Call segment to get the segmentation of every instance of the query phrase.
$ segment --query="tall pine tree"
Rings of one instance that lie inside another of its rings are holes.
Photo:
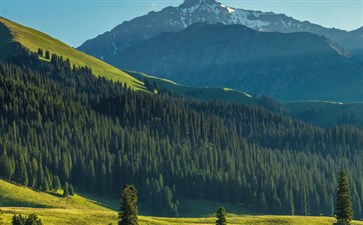
[[[217,216],[216,225],[225,225],[227,224],[225,216],[226,214],[224,207],[220,207],[217,212]]]
[[[349,190],[348,177],[346,172],[341,172],[339,177],[339,181],[337,195],[336,208],[335,213],[337,221],[336,225],[348,225],[352,219],[353,217],[352,202],[350,196]]]
[[[137,202],[137,192],[136,188],[132,185],[125,185],[122,190],[121,205],[119,216],[120,220],[118,223],[120,225],[138,225],[138,220],[137,213],[138,215]]]

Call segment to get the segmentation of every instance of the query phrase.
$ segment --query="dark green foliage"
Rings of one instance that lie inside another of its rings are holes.
[[[39,56],[43,56],[43,50],[40,48],[39,47],[37,53]]]
[[[74,196],[75,195],[73,186],[72,185],[71,183],[69,186],[69,194],[70,196]]]
[[[59,177],[55,175],[53,179],[53,189],[56,191],[60,189],[61,189],[61,183]]]
[[[45,58],[48,59],[50,59],[50,54],[48,50],[46,50],[45,54]]]
[[[224,207],[220,207],[217,212],[216,218],[217,216],[216,225],[225,225],[227,224],[225,216],[226,216],[226,213]]]
[[[12,218],[12,225],[25,225],[25,222],[26,218],[25,218],[21,215],[14,215]]]
[[[153,214],[174,216],[180,213],[179,197],[214,200],[242,204],[268,214],[331,215],[335,204],[334,198],[336,175],[342,168],[347,168],[354,176],[350,177],[355,216],[362,218],[363,188],[363,129],[351,126],[340,126],[329,128],[322,128],[293,120],[288,117],[259,108],[218,101],[201,101],[179,97],[172,98],[167,93],[159,95],[131,91],[123,84],[110,82],[103,78],[96,78],[88,67],[76,68],[71,66],[68,61],[54,55],[51,63],[40,61],[37,55],[31,55],[19,49],[14,61],[0,64],[0,177],[39,189],[57,189],[66,182],[84,191],[116,198],[119,194],[119,188],[126,182],[140,187],[138,194],[142,206],[151,210]]]
[[[69,190],[69,186],[68,182],[66,182],[63,189],[63,197],[68,197],[70,194]]]
[[[40,219],[38,218],[36,214],[31,214],[27,217],[23,217],[22,215],[14,215],[12,219],[12,225],[42,225],[42,223]]]
[[[352,203],[350,195],[348,179],[347,173],[345,172],[341,172],[339,176],[337,196],[336,199],[336,208],[335,213],[337,220],[337,224],[349,224],[353,217]]]
[[[121,206],[119,215],[120,221],[117,223],[120,225],[138,225],[138,219],[137,214],[138,216],[137,199],[137,191],[135,187],[131,185],[125,185],[122,190],[121,197]]]
[[[30,214],[26,220],[25,225],[42,225],[42,223],[40,219],[38,218],[36,214]]]

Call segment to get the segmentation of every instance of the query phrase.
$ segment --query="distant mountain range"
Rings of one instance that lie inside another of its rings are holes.
[[[314,99],[336,101],[363,101],[363,75],[358,65],[352,61],[345,55],[345,51],[335,43],[325,37],[305,32],[292,33],[262,32],[256,31],[240,25],[209,24],[203,23],[190,26],[182,31],[165,33],[120,51],[117,58],[110,59],[110,63],[120,68],[125,68],[157,75],[180,83],[197,87],[227,87],[258,95],[269,95],[281,101],[290,101]]]
[[[132,20],[124,22],[110,31],[98,36],[95,38],[87,41],[78,48],[80,50],[106,61],[117,61],[121,50],[158,35],[165,32],[180,31],[195,23],[200,23],[204,22],[209,23],[238,24],[243,25],[255,30],[269,32],[281,32],[285,33],[298,32],[309,32],[325,36],[352,52],[363,49],[363,28],[350,32],[333,28],[327,28],[305,21],[300,21],[283,14],[277,14],[270,12],[266,12],[246,10],[229,7],[214,0],[187,0],[178,7],[168,7],[158,12],[153,11],[144,16],[139,17]]]

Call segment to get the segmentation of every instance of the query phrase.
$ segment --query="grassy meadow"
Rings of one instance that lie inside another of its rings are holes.
[[[117,214],[115,201],[88,196],[89,198],[78,195],[66,198],[62,197],[60,192],[52,193],[48,193],[40,192],[27,188],[2,180],[0,180],[0,208],[3,213],[1,216],[3,224],[10,224],[13,214],[20,214],[27,215],[31,213],[36,213],[43,222],[44,225],[68,225],[72,224],[83,225],[90,225],[88,224],[100,225],[117,224],[118,219]],[[227,220],[229,225],[276,225],[280,224],[291,225],[331,225],[335,220],[334,218],[326,217],[285,216],[263,215],[247,215],[227,214]],[[211,211],[209,216],[184,218],[171,218],[148,216],[139,216],[139,225],[175,225],[179,224],[192,225],[200,225],[215,224],[215,219],[213,215],[213,211]],[[191,209],[196,211],[204,209],[212,210],[216,205],[216,203],[208,202],[199,202],[190,200]],[[363,222],[354,221],[352,225],[363,225]],[[228,212],[229,205],[224,205]]]

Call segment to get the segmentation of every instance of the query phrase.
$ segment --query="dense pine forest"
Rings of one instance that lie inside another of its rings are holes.
[[[5,63],[0,63],[0,177],[44,191],[60,188],[68,183],[80,190],[99,195],[118,198],[123,184],[136,185],[140,203],[157,215],[177,216],[180,212],[178,198],[183,197],[198,199],[208,199],[241,204],[267,214],[333,215],[338,172],[348,170],[355,218],[362,218],[363,190],[363,129],[351,126],[340,126],[324,128],[293,120],[289,117],[257,107],[248,107],[242,104],[214,101],[205,101],[173,96],[167,93],[154,94],[144,91],[134,92],[124,85],[93,76],[90,68],[71,66],[68,60],[53,54],[49,62],[39,61],[37,54],[31,54],[18,46],[15,55]]]

